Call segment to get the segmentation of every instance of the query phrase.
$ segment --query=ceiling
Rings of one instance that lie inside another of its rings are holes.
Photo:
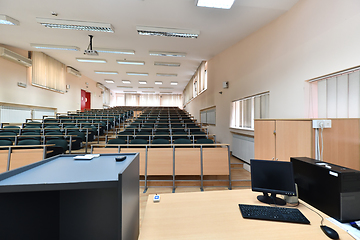
[[[19,26],[0,25],[0,43],[28,50],[35,51],[29,43],[77,46],[81,51],[41,50],[41,51],[78,70],[84,75],[103,84],[114,92],[135,91],[142,94],[142,91],[169,92],[176,94],[181,93],[192,76],[202,61],[210,59],[289,10],[298,0],[235,0],[234,4],[230,10],[196,7],[196,0],[63,0],[59,1],[39,0],[0,0],[0,14],[4,14],[19,21]],[[109,33],[69,30],[45,28],[36,21],[36,17],[107,23],[111,24],[115,29],[115,33]],[[136,30],[136,26],[166,27],[196,30],[201,33],[197,39],[167,37],[157,36],[140,36]],[[93,47],[103,48],[126,49],[135,50],[135,55],[129,55],[102,53],[95,57],[82,54],[89,44],[89,34],[93,35]],[[149,51],[185,52],[187,57],[168,57],[150,56]],[[106,59],[108,63],[80,63],[75,59],[84,57]],[[115,60],[125,60],[145,61],[145,66],[138,66],[120,65]],[[180,67],[153,66],[155,61],[181,63]],[[118,71],[118,75],[110,75],[96,74],[94,70],[111,71]],[[128,76],[125,72],[138,72],[149,73],[149,76]],[[159,73],[176,73],[177,77],[160,77],[155,75]],[[147,80],[147,85],[139,85],[138,80]],[[115,83],[106,83],[103,79],[113,79]],[[121,80],[130,80],[132,84],[124,84]],[[171,86],[169,82],[178,82],[178,86]],[[162,81],[163,85],[155,85],[155,81]],[[117,86],[131,86],[132,88],[122,88]],[[139,89],[139,87],[150,87],[150,89]],[[52,16],[52,12],[56,12],[58,16]]]

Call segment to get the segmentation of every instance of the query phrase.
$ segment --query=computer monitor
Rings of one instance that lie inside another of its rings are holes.
[[[251,169],[251,175],[252,191],[259,192],[263,192],[263,195],[259,195],[257,198],[259,201],[270,204],[282,205],[286,205],[285,200],[276,197],[276,194],[279,194],[291,196],[296,196],[296,191],[293,170],[292,163],[290,162],[276,161],[260,160],[250,159]]]

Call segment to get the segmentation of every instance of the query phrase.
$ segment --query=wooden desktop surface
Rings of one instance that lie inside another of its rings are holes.
[[[180,239],[193,240],[199,240],[204,239],[208,240],[247,239],[255,240],[260,239],[270,239],[277,240],[281,239],[330,240],[320,229],[321,218],[302,204],[298,206],[299,210],[308,218],[311,224],[301,224],[259,220],[245,219],[242,216],[238,206],[239,203],[245,204],[264,205],[255,198],[260,194],[247,189],[245,190],[232,190],[186,193],[173,193],[160,195],[160,202],[156,203],[153,202],[153,195],[149,195],[144,217],[141,224],[139,240],[176,240]],[[341,240],[354,239],[344,231],[327,220],[327,216],[319,211],[325,219],[323,224],[331,227],[337,231]]]

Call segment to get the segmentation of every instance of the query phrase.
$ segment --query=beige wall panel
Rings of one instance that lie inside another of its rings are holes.
[[[254,132],[254,137],[255,159],[270,160],[271,160],[276,157],[275,156],[275,133],[274,135],[275,127],[275,122],[274,120],[270,121],[265,121],[257,120],[255,121]]]
[[[199,175],[199,177],[201,173],[200,156],[200,149],[198,148],[176,148],[175,151],[175,174],[178,175]]]
[[[11,170],[36,162],[43,160],[43,149],[20,149],[18,150],[13,150],[11,155],[10,166],[10,170]]]
[[[106,148],[98,147],[94,147],[93,150],[93,154],[97,154],[110,153],[118,153],[118,148]]]
[[[0,152],[0,173],[5,172],[7,168],[8,154],[9,151],[6,149],[2,149]]]
[[[146,151],[145,147],[143,148],[124,148],[126,147],[122,148],[121,149],[120,153],[139,153],[139,168],[140,166],[139,174],[141,175],[145,175],[145,159]]]
[[[229,165],[228,152],[227,148],[203,148],[203,174],[206,175],[229,175]]]
[[[290,161],[290,157],[312,157],[312,152],[311,152],[313,144],[312,141],[312,124],[311,120],[303,121],[296,120],[294,121],[285,121],[278,120],[276,123],[276,158],[279,160]]]
[[[323,130],[324,145],[323,161],[354,169],[360,170],[360,147],[359,124],[359,119],[332,119],[332,128]],[[321,140],[320,145],[321,147]]]
[[[150,175],[168,175],[168,176],[173,174],[173,149],[171,148],[149,148],[148,151],[148,169],[147,174]]]

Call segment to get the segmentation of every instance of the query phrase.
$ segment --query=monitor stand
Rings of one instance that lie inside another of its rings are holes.
[[[280,198],[276,197],[276,195],[275,193],[271,193],[270,197],[268,194],[269,193],[263,192],[263,195],[258,195],[257,198],[259,201],[264,203],[271,204],[282,205],[286,205],[286,201]]]

